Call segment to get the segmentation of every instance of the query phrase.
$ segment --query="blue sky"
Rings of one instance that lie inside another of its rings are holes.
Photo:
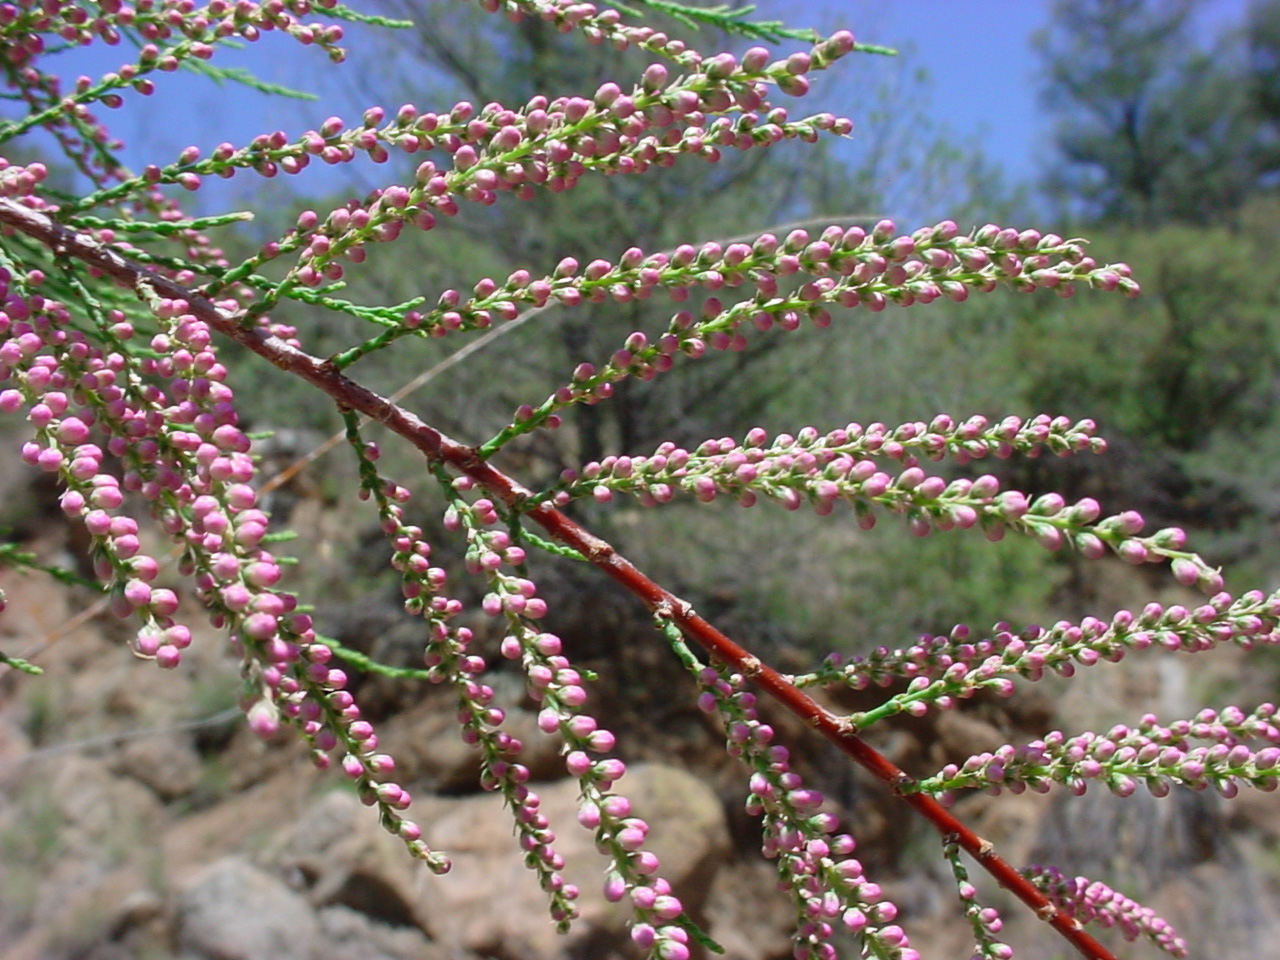
[[[957,132],[979,134],[984,151],[1000,162],[1011,179],[1022,181],[1034,180],[1037,160],[1049,157],[1052,124],[1039,107],[1040,63],[1031,46],[1032,33],[1049,25],[1052,5],[1048,0],[823,0],[824,14],[862,40],[896,47],[910,60],[926,66],[931,78],[932,114],[947,121]],[[1215,33],[1224,25],[1242,23],[1248,0],[1207,0],[1197,25],[1200,32]],[[760,6],[783,18],[798,4],[770,1]]]
[[[801,16],[822,29],[850,28],[859,39],[900,48],[906,69],[924,66],[930,76],[927,85],[913,92],[912,109],[921,109],[960,140],[975,136],[988,157],[1002,165],[1007,183],[1034,181],[1037,159],[1049,157],[1051,125],[1038,106],[1039,64],[1030,44],[1031,34],[1049,23],[1050,0],[800,0],[759,0],[760,15],[798,23]],[[208,149],[223,139],[242,145],[259,132],[280,128],[293,137],[334,111],[354,120],[357,105],[309,104],[269,97],[235,86],[219,87],[184,73],[157,76],[159,91],[149,100],[131,93],[123,110],[102,112],[126,143],[125,159],[137,169],[145,162],[170,162],[187,143]],[[263,79],[293,86],[314,87],[315,71],[326,69],[323,52],[269,34],[259,43],[221,57],[217,62],[247,66]],[[99,45],[65,55],[68,73],[96,76],[119,66],[128,50]],[[1201,19],[1202,29],[1211,33],[1226,24],[1240,22],[1248,0],[1208,0]],[[223,203],[248,202],[262,182],[243,174],[202,201],[205,208],[223,209]],[[882,62],[857,66],[860,89],[871,89],[894,68]],[[854,89],[841,89],[836,107],[856,120],[865,108]],[[322,189],[314,164],[299,184],[303,189]],[[371,63],[357,59],[342,68],[349,71],[368,70]],[[356,3],[358,8],[377,9],[376,3]]]

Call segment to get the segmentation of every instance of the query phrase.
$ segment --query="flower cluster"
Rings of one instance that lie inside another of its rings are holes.
[[[800,506],[807,476],[818,480],[838,477],[874,460],[895,461],[905,469],[919,468],[921,456],[934,461],[950,457],[960,464],[990,456],[1003,459],[1017,453],[1034,458],[1047,449],[1063,457],[1077,451],[1104,452],[1107,442],[1094,434],[1095,423],[1039,416],[1027,421],[1012,416],[993,426],[985,417],[977,416],[958,423],[944,414],[928,424],[917,421],[890,428],[879,422],[866,425],[852,423],[823,435],[810,426],[794,434],[778,434],[770,444],[768,433],[756,427],[740,443],[730,438],[706,441],[693,451],[665,443],[651,456],[612,456],[563,473],[560,484],[549,496],[560,506],[587,494],[607,503],[616,491],[632,495],[648,506],[669,501],[680,488],[707,502],[722,494],[732,496],[744,505],[754,505],[757,498],[751,486],[763,475],[778,474],[778,480],[762,488],[792,510]],[[823,497],[814,490],[815,508],[829,514],[822,501],[834,502],[835,496]],[[798,483],[785,483],[793,475]],[[979,492],[991,482],[983,480]]]
[[[668,469],[674,456],[681,479],[690,474],[711,476],[717,493],[742,496],[736,472],[750,462],[758,463],[770,454],[789,457],[803,468],[823,466],[840,456],[862,460],[874,458],[898,462],[907,467],[918,467],[922,458],[936,462],[948,458],[961,465],[990,456],[1002,460],[1017,454],[1033,458],[1048,450],[1061,457],[1084,451],[1104,453],[1107,441],[1095,434],[1096,426],[1090,419],[1072,423],[1068,418],[1043,415],[1025,420],[1012,415],[994,425],[980,414],[960,422],[941,414],[930,422],[914,421],[891,427],[877,421],[867,425],[852,423],[821,436],[812,426],[801,429],[796,435],[778,434],[770,445],[768,433],[758,428],[749,432],[741,444],[729,437],[707,442],[693,452],[665,444],[651,458],[616,456],[585,464],[579,471],[565,471],[552,495],[559,505],[588,493],[606,501],[617,491],[632,494],[647,506],[670,498],[670,485],[649,487],[644,481],[649,471]],[[711,495],[703,484],[703,498]],[[606,484],[593,483],[603,477]]]
[[[560,736],[567,772],[580,783],[579,824],[595,833],[597,848],[611,861],[604,882],[604,897],[613,903],[630,896],[635,913],[631,939],[657,960],[686,960],[692,924],[668,882],[658,875],[659,859],[644,846],[649,827],[643,819],[633,815],[628,798],[612,792],[614,784],[624,776],[627,765],[615,758],[593,759],[592,755],[612,752],[617,739],[581,710],[587,699],[583,675],[563,656],[560,638],[537,626],[547,609],[532,582],[520,574],[525,554],[506,531],[495,528],[500,518],[492,501],[482,498],[469,504],[455,495],[445,519],[446,528],[464,529],[468,537],[467,569],[486,576],[491,587],[481,606],[488,615],[505,619],[506,633],[500,648],[504,657],[520,662],[527,676],[530,697],[539,704],[538,726],[544,733]],[[553,916],[565,927],[574,914],[567,905],[553,904]],[[559,869],[563,861],[547,847],[529,854],[545,858]],[[457,492],[471,490],[473,483],[464,476],[451,484]],[[543,822],[545,845],[555,839]],[[537,796],[530,793],[536,811]]]
[[[1135,729],[1119,724],[1104,735],[1088,732],[1070,738],[1059,731],[1021,746],[1005,745],[994,752],[975,755],[960,765],[948,764],[937,776],[921,781],[916,788],[927,793],[951,795],[961,789],[984,788],[996,793],[1004,789],[1017,794],[1029,789],[1043,793],[1059,782],[1076,795],[1083,794],[1091,781],[1101,783],[1118,796],[1130,796],[1142,784],[1155,796],[1164,797],[1176,785],[1198,790],[1214,788],[1226,798],[1237,796],[1241,782],[1270,793],[1280,786],[1280,730],[1272,721],[1278,708],[1266,702],[1249,715],[1234,706],[1219,712],[1207,708],[1193,719],[1161,726],[1153,715],[1145,716]],[[1250,747],[1248,740],[1263,740],[1267,745],[1260,748]],[[1192,745],[1192,740],[1209,740],[1209,745]]]
[[[680,245],[674,252],[648,255],[633,247],[616,264],[596,259],[581,270],[573,258],[564,259],[552,276],[531,282],[527,273],[515,274],[501,288],[492,279],[481,281],[473,298],[463,303],[456,290],[445,293],[454,327],[478,318],[486,326],[492,309],[510,317],[521,303],[539,307],[552,299],[562,303],[642,300],[662,289],[675,301],[685,301],[694,290],[716,293],[741,287],[755,292],[726,306],[720,296],[707,296],[697,314],[683,309],[674,315],[666,331],[653,342],[643,331],[633,332],[600,370],[585,361],[575,369],[572,380],[537,407],[521,407],[512,424],[487,444],[490,450],[545,423],[565,406],[608,399],[616,382],[632,376],[647,380],[670,369],[678,355],[699,359],[709,350],[745,350],[748,331],[796,330],[806,317],[818,328],[832,324],[832,309],[861,307],[878,312],[891,303],[902,307],[944,299],[963,302],[973,292],[990,292],[1000,285],[1027,292],[1049,287],[1068,297],[1079,283],[1136,296],[1139,289],[1125,264],[1100,266],[1086,254],[1080,241],[988,224],[964,236],[952,220],[898,236],[894,222],[883,219],[870,230],[832,225],[814,239],[807,230],[795,229],[782,239],[766,233],[751,243]]]
[[[262,135],[243,150],[225,142],[203,160],[197,147],[187,147],[174,165],[147,168],[143,175],[83,198],[70,209],[86,210],[156,184],[175,183],[194,191],[206,175],[233,176],[237,169],[251,168],[266,177],[303,171],[313,156],[329,164],[349,162],[362,152],[378,163],[387,161],[389,147],[408,153],[438,149],[451,156],[448,170],[428,159],[419,165],[413,185],[379,188],[366,204],[345,204],[322,221],[312,210],[301,215],[295,232],[270,246],[269,258],[300,249],[299,262],[275,292],[276,298],[296,284],[311,288],[343,277],[341,258],[361,263],[367,243],[394,241],[405,223],[430,230],[437,215],[456,215],[458,197],[490,205],[503,190],[528,198],[536,185],[555,191],[571,189],[585,172],[642,173],[653,164],[667,166],[684,153],[716,161],[722,148],[747,149],[793,138],[813,140],[820,129],[847,135],[852,123],[824,114],[799,122],[788,121],[786,109],[772,107],[764,96],[770,83],[799,96],[803,73],[816,66],[826,66],[854,48],[853,36],[841,31],[806,54],[771,63],[766,48],[751,48],[740,61],[728,53],[691,66],[689,74],[669,84],[664,65],[652,64],[635,90],[626,95],[616,83],[605,83],[591,97],[535,98],[517,111],[492,103],[478,111],[470,102],[459,102],[447,113],[422,112],[410,104],[403,105],[385,127],[382,107],[366,110],[361,127],[350,130],[335,116],[293,142],[282,130]],[[387,337],[417,329],[422,320],[406,314],[404,329]],[[708,123],[708,117],[740,110],[737,120],[722,116]],[[386,344],[380,339],[365,350]]]
[[[1196,555],[1185,551],[1186,534],[1172,527],[1142,538],[1143,518],[1133,510],[1100,520],[1101,508],[1091,497],[1069,506],[1056,492],[1032,500],[1018,490],[1001,491],[995,475],[949,480],[925,473],[907,444],[922,446],[941,455],[958,441],[939,432],[920,433],[915,423],[902,426],[888,445],[882,425],[872,434],[853,424],[823,436],[810,427],[795,436],[781,435],[770,445],[763,429],[752,430],[741,445],[730,438],[706,441],[693,452],[667,442],[650,457],[613,457],[564,474],[552,498],[560,506],[588,493],[605,503],[618,491],[633,494],[648,506],[670,501],[681,490],[706,503],[725,493],[744,506],[754,505],[761,496],[779,501],[790,510],[808,502],[819,515],[828,515],[841,500],[852,505],[859,526],[868,529],[876,524],[875,507],[906,516],[913,533],[922,536],[933,530],[979,527],[990,540],[1000,540],[1007,529],[1029,535],[1052,551],[1069,544],[1087,557],[1097,559],[1109,548],[1131,564],[1172,560],[1178,580],[1210,589],[1221,588],[1221,576]],[[1036,423],[1024,434],[1016,417],[1000,426],[1001,452],[1021,448],[1030,453],[1057,431],[1061,450],[1093,446],[1085,424],[1073,426],[1065,419]],[[906,462],[896,478],[881,468],[880,458]],[[961,428],[962,434],[980,434],[985,422],[975,418]],[[967,455],[990,448],[976,439],[961,447]]]
[[[1032,866],[1025,871],[1029,878],[1044,891],[1055,905],[1068,909],[1082,923],[1095,922],[1105,927],[1117,927],[1127,940],[1133,941],[1145,936],[1151,940],[1163,951],[1176,958],[1189,956],[1187,945],[1171,926],[1150,909],[1139,904],[1103,883],[1083,877],[1068,878],[1054,867]]]
[[[339,25],[301,22],[313,7],[311,0],[213,0],[201,8],[191,0],[141,0],[133,4],[112,0],[98,4],[82,4],[66,0],[20,1],[0,9],[0,58],[10,67],[6,76],[30,110],[25,119],[0,123],[0,136],[8,138],[41,126],[54,133],[67,156],[99,186],[123,176],[123,168],[99,149],[110,136],[88,108],[92,102],[114,109],[124,105],[123,92],[131,90],[145,96],[154,92],[155,84],[148,74],[176,72],[182,64],[210,60],[218,46],[241,40],[255,41],[264,33],[279,30],[305,45],[318,45],[336,62],[345,56],[338,44],[344,33]],[[115,46],[127,36],[139,46],[138,58],[97,79],[80,76],[71,91],[64,91],[60,77],[39,68],[40,57],[48,49],[47,36],[57,44],[86,45],[99,41]],[[335,7],[337,0],[317,0],[316,7]],[[158,181],[149,170],[144,184]],[[206,68],[213,76],[221,76],[220,70]]]
[[[390,757],[376,753],[377,739],[345,687],[346,675],[329,665],[330,654],[292,594],[272,589],[283,576],[275,557],[266,549],[267,517],[257,506],[249,439],[239,428],[231,391],[205,323],[189,312],[189,304],[138,291],[154,317],[157,332],[140,348],[141,332],[117,310],[92,309],[98,336],[92,339],[74,326],[68,305],[33,292],[46,281],[37,270],[20,277],[6,275],[0,326],[0,380],[11,384],[0,392],[0,411],[26,409],[36,436],[21,449],[24,461],[58,476],[66,488],[60,502],[65,514],[82,521],[94,544],[95,573],[110,587],[113,612],[142,620],[132,645],[137,654],[167,668],[177,666],[192,637],[188,627],[174,620],[180,601],[172,589],[153,586],[161,563],[143,550],[138,521],[127,511],[126,494],[136,494],[146,503],[161,529],[182,545],[181,572],[190,578],[217,626],[226,626],[246,662],[246,709],[251,727],[261,736],[273,736],[282,717],[298,727],[316,749],[316,762],[326,766],[332,749],[341,747],[344,767],[369,802],[379,806],[384,823],[407,839],[415,853],[438,863],[399,814],[410,798],[396,783],[379,782],[393,767]],[[108,455],[123,465],[119,478],[106,468]]]
[[[708,58],[682,41],[645,24],[626,24],[618,10],[607,8],[600,10],[595,4],[581,0],[479,0],[481,8],[491,13],[502,12],[516,23],[529,16],[554,24],[562,32],[580,30],[593,45],[607,42],[620,51],[636,46],[669,59],[686,69],[696,69]],[[809,90],[805,75],[812,69],[825,69],[833,61],[853,49],[888,52],[885,48],[856,44],[847,47],[843,30],[807,52],[799,52],[788,57],[785,75],[777,78],[778,85],[788,94],[801,95]],[[782,29],[773,31],[777,36],[812,37],[812,31]],[[731,63],[731,55],[721,54],[709,58],[724,64]],[[695,8],[678,9],[681,14],[693,12]],[[732,21],[724,20],[721,25],[732,27]],[[730,68],[721,65],[722,72]]]
[[[776,863],[781,887],[791,893],[799,920],[793,938],[795,960],[835,960],[837,954],[830,941],[838,926],[860,936],[865,946],[877,956],[914,960],[919,957],[902,928],[892,923],[899,910],[883,896],[880,886],[867,877],[860,862],[851,856],[857,846],[853,836],[838,832],[838,818],[823,809],[825,799],[821,791],[808,787],[790,765],[790,753],[785,746],[773,743],[774,729],[759,719],[755,694],[745,689],[745,677],[725,669],[703,666],[689,648],[675,624],[660,617],[659,624],[680,659],[696,674],[700,690],[698,707],[721,721],[729,753],[750,768],[746,811],[763,822],[762,854]]]
[[[232,36],[249,41],[257,40],[262,32],[279,29],[306,43],[334,44],[342,38],[340,27],[304,26],[297,19],[311,12],[311,0],[273,0],[265,3],[223,0],[213,0],[201,9],[191,0],[167,3],[144,0],[134,4],[111,0],[91,5],[59,0],[20,0],[0,13],[0,36],[13,45],[10,57],[21,64],[23,54],[29,56],[43,52],[44,43],[31,43],[43,35],[56,34],[61,41],[84,46],[99,40],[113,46],[119,43],[125,31],[134,31],[147,41],[168,41],[176,36],[201,47],[177,49],[165,62],[156,62],[153,67],[170,73],[186,55],[204,59],[213,53],[209,44]],[[141,59],[145,64],[160,60],[158,51],[143,50]],[[335,7],[335,0],[317,0],[316,7]],[[120,78],[134,83],[138,74]]]
[[[540,809],[540,797],[528,786],[529,770],[518,761],[523,746],[520,740],[501,728],[506,718],[503,709],[493,705],[494,690],[480,678],[488,666],[483,658],[470,649],[474,634],[469,628],[449,623],[464,607],[459,601],[444,594],[446,571],[430,564],[431,548],[421,528],[405,521],[403,505],[410,498],[408,490],[379,476],[374,463],[380,454],[376,445],[361,440],[357,418],[347,413],[347,434],[360,464],[362,494],[377,502],[383,532],[393,547],[391,564],[401,575],[406,611],[426,618],[431,630],[423,657],[427,678],[434,683],[451,682],[457,692],[458,716],[464,741],[481,750],[481,784],[484,789],[499,792],[513,815],[527,865],[537,873],[542,888],[550,894],[552,916],[563,929],[576,914],[577,889],[561,876],[564,860],[552,847],[555,837]],[[497,562],[523,562],[523,551],[518,547],[500,544],[501,532],[495,530],[491,545],[503,551]],[[457,498],[446,524],[457,529],[463,510],[471,509]],[[467,564],[475,572],[483,569],[480,559],[472,555]]]
[[[1119,661],[1131,652],[1157,646],[1172,651],[1203,652],[1230,641],[1245,648],[1280,643],[1280,600],[1253,590],[1236,599],[1223,591],[1194,609],[1150,603],[1138,613],[1121,609],[1108,621],[1088,616],[1078,624],[1063,620],[1046,629],[1034,625],[1016,634],[1008,623],[996,624],[990,637],[974,638],[966,625],[957,625],[948,636],[923,636],[914,645],[897,651],[881,647],[864,656],[828,655],[820,670],[791,678],[799,687],[836,682],[860,690],[908,679],[908,689],[871,710],[852,715],[848,720],[859,728],[902,711],[920,717],[931,707],[946,709],[983,688],[1005,695],[1012,692],[1014,678],[1037,681],[1050,672],[1070,678],[1078,667]]]
[[[975,935],[975,949],[971,960],[1010,960],[1013,955],[1012,949],[1005,943],[998,941],[995,937],[1003,928],[1003,920],[995,908],[982,906],[977,900],[977,890],[970,881],[968,872],[961,859],[959,850],[954,843],[945,843],[944,855],[950,866],[957,885],[957,893]]]

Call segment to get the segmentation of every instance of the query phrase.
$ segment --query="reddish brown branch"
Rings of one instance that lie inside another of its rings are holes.
[[[1090,960],[1115,960],[1114,955],[1083,930],[1075,918],[1055,907],[1037,888],[994,852],[991,846],[928,795],[903,791],[913,780],[861,738],[852,729],[696,613],[689,604],[652,581],[608,544],[545,502],[528,509],[529,490],[479,457],[474,449],[458,443],[413,415],[341,374],[336,368],[256,328],[245,328],[209,300],[130,261],[109,248],[9,199],[0,198],[0,222],[40,241],[60,256],[73,256],[137,292],[148,287],[163,298],[186,300],[193,315],[278,367],[311,383],[344,407],[359,411],[411,442],[432,461],[443,462],[465,474],[506,505],[523,511],[556,539],[580,552],[619,584],[675,623],[714,657],[735,668],[883,782],[896,796],[928,819],[941,835],[972,855],[997,882],[1020,899]]]

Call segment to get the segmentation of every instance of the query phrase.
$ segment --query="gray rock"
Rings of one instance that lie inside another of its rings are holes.
[[[320,940],[320,925],[313,911],[303,898],[283,882],[238,857],[224,857],[200,874],[182,894],[178,907],[178,945],[183,954],[213,960],[315,960]]]
[[[378,923],[362,912],[345,906],[334,906],[321,909],[317,913],[322,933],[322,944],[316,960],[447,960],[462,960],[456,954],[429,941],[423,933],[415,928]]]
[[[124,743],[120,749],[116,765],[119,770],[149,787],[165,802],[189,794],[199,783],[201,775],[200,760],[188,735],[182,737],[169,735],[138,738]]]
[[[269,852],[270,860],[313,907],[344,906],[368,915],[374,920],[398,926],[420,926],[416,878],[416,863],[407,853],[403,843],[385,831],[370,810],[364,807],[352,793],[332,790],[306,810],[277,848]]]
[[[524,862],[499,796],[486,795],[457,800],[427,799],[419,816],[428,844],[452,857],[453,870],[441,878],[419,870],[420,907],[432,939],[448,946],[514,960],[555,960],[567,956],[605,956],[626,942],[625,925],[631,915],[628,905],[607,903],[601,891],[606,860],[595,850],[594,833],[576,824],[579,784],[567,779],[551,784],[536,784],[542,809],[558,836],[553,846],[566,860],[565,878],[580,887],[580,919],[568,935],[559,935],[548,915],[546,897]],[[668,880],[689,909],[698,912],[705,901],[716,869],[729,855],[730,845],[723,810],[713,790],[702,779],[668,766],[636,764],[617,787],[632,801],[633,811],[653,826],[646,846],[662,861],[659,874]]]

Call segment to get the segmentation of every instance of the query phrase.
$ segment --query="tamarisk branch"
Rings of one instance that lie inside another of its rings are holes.
[[[914,781],[860,737],[848,722],[834,715],[695,612],[691,605],[654,582],[611,546],[546,502],[532,502],[534,493],[486,461],[477,450],[451,438],[394,403],[345,376],[337,366],[294,347],[258,327],[242,326],[237,316],[190,289],[134,263],[107,246],[13,200],[0,197],[0,224],[38,240],[60,258],[73,258],[136,292],[143,300],[184,300],[191,314],[284,371],[296,375],[331,397],[341,408],[361,412],[410,442],[432,462],[445,464],[467,476],[508,507],[533,519],[558,541],[574,549],[718,659],[748,677],[776,701],[811,726],[886,785],[900,799],[931,822],[944,841],[968,852],[1000,885],[1015,895],[1090,960],[1114,960],[1113,954],[1083,930],[1077,919],[1055,905],[976,834],[931,796],[907,790]]]

